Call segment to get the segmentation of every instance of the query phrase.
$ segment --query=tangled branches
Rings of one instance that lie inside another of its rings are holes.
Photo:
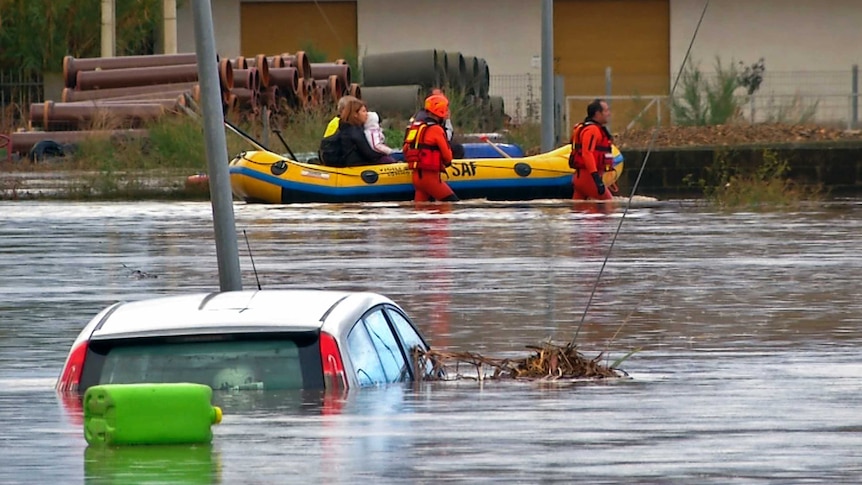
[[[470,352],[448,352],[433,350],[414,349],[414,362],[421,368],[433,367],[438,380],[445,377],[445,368],[454,368],[456,376],[460,376],[460,365],[469,365],[476,369],[477,379],[539,379],[582,378],[599,379],[625,376],[625,372],[614,367],[602,363],[603,353],[592,359],[587,358],[577,350],[577,346],[571,343],[562,346],[546,342],[539,346],[527,346],[526,348],[532,351],[531,355],[520,359],[494,359]]]

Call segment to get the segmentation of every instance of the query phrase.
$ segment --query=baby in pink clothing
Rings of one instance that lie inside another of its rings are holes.
[[[390,155],[394,150],[386,145],[384,132],[380,125],[380,121],[378,113],[371,111],[369,111],[364,127],[365,136],[371,148],[385,155]],[[380,163],[387,163],[383,158]],[[390,157],[385,157],[393,161]]]

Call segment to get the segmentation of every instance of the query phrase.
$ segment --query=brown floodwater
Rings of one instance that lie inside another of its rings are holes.
[[[219,288],[210,203],[143,202],[124,203],[0,202],[0,420],[3,424],[0,483],[435,483],[440,482],[723,483],[856,483],[862,474],[862,416],[856,407],[862,396],[862,306],[858,282],[862,273],[862,201],[840,200],[783,211],[721,212],[691,200],[635,204],[627,214],[589,212],[565,202],[493,203],[478,201],[420,209],[409,204],[234,205],[238,232],[246,231],[260,282],[264,288],[366,289],[386,294],[406,308],[435,348],[504,357],[526,356],[525,346],[547,339],[568,340],[576,333],[583,353],[615,359],[638,349],[622,366],[631,378],[604,382],[505,382],[461,380],[350,391],[344,399],[310,393],[217,392],[214,399],[226,412],[210,447],[88,449],[77,413],[68,409],[52,389],[72,340],[93,315],[111,302]],[[257,285],[244,238],[239,246],[245,288]],[[620,231],[603,271],[605,255],[618,227]]]

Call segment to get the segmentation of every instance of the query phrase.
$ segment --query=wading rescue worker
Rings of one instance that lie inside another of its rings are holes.
[[[611,113],[607,102],[601,99],[596,99],[587,106],[587,116],[584,121],[575,126],[572,133],[572,150],[569,161],[570,166],[576,170],[573,176],[574,200],[608,200],[612,199],[612,193],[604,185],[602,177],[606,170],[612,170],[612,159],[611,155],[613,138],[605,126],[609,120]]]
[[[453,141],[454,131],[454,127],[450,118],[447,117],[443,122],[442,126],[446,134],[446,136],[453,154],[453,159],[463,159],[465,155],[465,150],[463,145]],[[424,107],[411,117],[408,123],[408,126],[416,121],[422,121],[426,119],[428,114]],[[437,87],[431,90],[430,95],[445,95],[443,91]]]
[[[425,117],[413,121],[407,129],[403,149],[404,157],[409,167],[413,172],[412,177],[415,190],[415,201],[421,202],[433,200],[440,201],[455,201],[459,200],[447,183],[442,180],[442,174],[447,167],[451,165],[453,156],[451,147],[445,131],[443,125],[449,114],[449,101],[441,92],[427,97],[424,104]]]

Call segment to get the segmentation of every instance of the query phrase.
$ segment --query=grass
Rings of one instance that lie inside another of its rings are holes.
[[[790,166],[788,161],[778,157],[774,151],[764,149],[759,165],[749,169],[742,168],[737,164],[732,163],[726,153],[718,155],[715,164],[706,170],[706,177],[692,184],[701,188],[707,201],[711,204],[723,209],[748,209],[786,207],[797,207],[804,201],[818,200],[822,197],[823,187],[818,185],[811,186],[798,184],[790,178]]]

